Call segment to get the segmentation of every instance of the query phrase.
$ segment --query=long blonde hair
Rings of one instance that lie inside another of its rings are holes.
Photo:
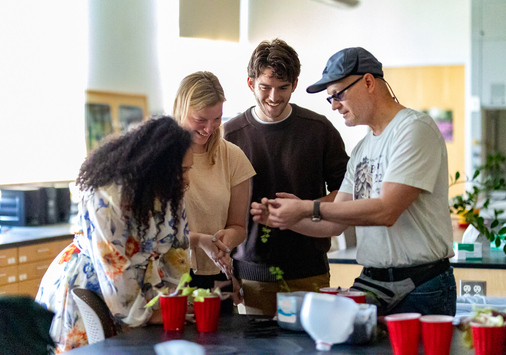
[[[173,115],[182,127],[183,126],[188,114],[189,109],[198,110],[218,104],[226,101],[223,89],[218,79],[213,73],[205,71],[199,71],[187,76],[182,80],[175,99],[173,109]],[[215,157],[222,135],[221,128],[212,133],[206,144],[206,149],[210,163],[215,164]]]

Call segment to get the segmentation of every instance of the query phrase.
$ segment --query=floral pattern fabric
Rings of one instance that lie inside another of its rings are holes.
[[[176,288],[182,274],[189,271],[189,250],[188,229],[184,207],[180,208],[178,226],[174,225],[174,219],[168,206],[165,216],[160,213],[151,218],[149,227],[141,241],[137,231],[137,225],[134,220],[120,210],[121,186],[114,184],[107,187],[84,193],[79,208],[79,230],[75,235],[73,242],[56,257],[43,278],[35,300],[55,313],[51,329],[51,335],[57,344],[57,353],[65,351],[88,344],[84,323],[70,292],[74,288],[78,287],[92,290],[104,299],[113,316],[119,331],[123,328],[142,326],[147,323],[153,312],[152,308],[144,308],[145,304],[157,294],[156,289],[162,287]]]

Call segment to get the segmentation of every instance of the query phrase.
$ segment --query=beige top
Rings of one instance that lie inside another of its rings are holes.
[[[185,201],[189,231],[210,234],[214,234],[221,229],[225,228],[227,224],[229,206],[232,188],[255,175],[254,169],[246,156],[238,146],[222,139],[218,148],[215,165],[211,165],[207,158],[207,153],[194,154],[194,163],[190,172],[190,187],[185,196]],[[218,274],[220,270],[201,248],[191,249],[191,265],[195,273],[201,275],[211,275]]]

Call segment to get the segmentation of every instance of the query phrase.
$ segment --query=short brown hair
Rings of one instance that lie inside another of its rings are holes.
[[[293,84],[299,76],[300,72],[300,63],[297,52],[283,40],[279,39],[275,39],[271,41],[262,41],[253,52],[248,65],[248,76],[253,80],[259,77],[266,68],[271,67],[278,79],[288,81]]]

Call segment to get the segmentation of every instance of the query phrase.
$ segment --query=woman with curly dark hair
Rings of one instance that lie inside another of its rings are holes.
[[[119,329],[140,326],[149,322],[161,323],[160,311],[143,307],[156,293],[156,288],[176,286],[182,274],[189,271],[189,253],[190,243],[183,201],[184,192],[189,183],[189,171],[193,163],[192,142],[191,132],[182,129],[172,117],[161,117],[149,120],[136,129],[97,148],[82,164],[77,180],[82,195],[79,207],[79,222],[80,232],[76,232],[73,243],[60,253],[50,266],[41,283],[36,301],[55,313],[51,330],[51,335],[57,344],[57,353],[88,344],[82,317],[70,293],[72,289],[78,287],[92,290],[105,300]]]

